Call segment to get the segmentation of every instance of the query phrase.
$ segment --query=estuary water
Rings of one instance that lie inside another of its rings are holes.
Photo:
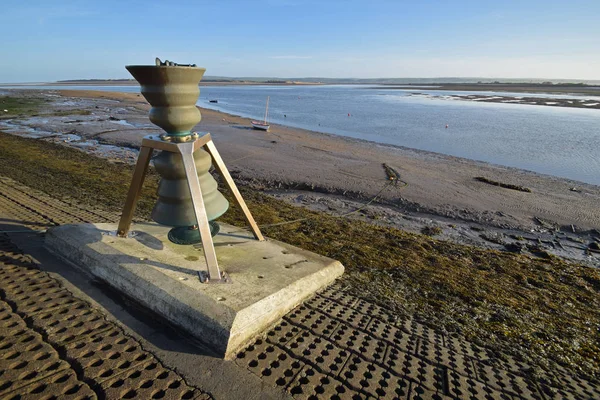
[[[489,103],[451,99],[450,94],[470,94],[494,96],[533,96],[525,93],[444,91],[426,88],[384,89],[358,85],[329,85],[321,86],[202,86],[198,106],[256,119],[263,119],[267,95],[270,97],[269,121],[273,123],[382,143],[430,151],[508,166],[600,185],[600,110],[503,103]],[[82,86],[78,87],[56,86],[39,86],[34,89],[75,89],[138,92],[137,86]],[[534,97],[591,99],[600,100],[591,96],[535,94]],[[425,95],[414,95],[415,91]],[[441,96],[433,98],[426,95]]]

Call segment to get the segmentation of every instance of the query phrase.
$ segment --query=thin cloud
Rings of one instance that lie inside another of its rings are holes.
[[[271,56],[268,58],[275,59],[310,59],[313,57],[311,56],[292,55],[280,55],[276,56]]]

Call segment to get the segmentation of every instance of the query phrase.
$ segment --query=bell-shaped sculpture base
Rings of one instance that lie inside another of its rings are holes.
[[[188,227],[177,227],[173,228],[169,231],[167,236],[170,241],[176,244],[185,245],[190,245],[202,243],[200,232],[197,226],[192,226]],[[209,221],[210,231],[212,237],[216,236],[219,232],[220,228],[219,224],[213,221]]]
[[[157,172],[161,177],[158,190],[158,200],[153,209],[151,216],[153,220],[162,225],[178,227],[187,227],[197,225],[197,222],[192,203],[181,154],[163,151],[154,160],[154,165]],[[194,157],[206,212],[208,220],[211,221],[217,218],[227,211],[229,204],[225,198],[217,189],[218,184],[209,172],[211,164],[211,156],[201,148],[194,152]]]

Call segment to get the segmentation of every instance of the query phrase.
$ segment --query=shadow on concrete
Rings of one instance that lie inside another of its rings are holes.
[[[145,232],[139,231],[134,231],[132,237],[141,244],[151,249],[156,250],[162,250],[164,246],[161,241]]]
[[[152,266],[152,267],[168,269],[172,271],[195,277],[198,277],[198,271],[193,269],[185,268],[179,266],[163,263],[156,262],[146,259],[142,259],[124,254],[122,254],[114,260],[119,264],[140,264]],[[144,232],[137,231],[133,231],[131,237],[141,244],[155,250],[163,250],[163,245],[161,241]],[[120,240],[116,236],[114,231],[112,231],[97,229],[92,240],[85,244],[89,244],[101,242],[103,235],[115,237],[115,240]],[[110,255],[114,258],[114,253]]]

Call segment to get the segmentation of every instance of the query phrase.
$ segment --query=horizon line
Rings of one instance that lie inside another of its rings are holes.
[[[502,81],[506,81],[501,83],[507,83],[515,81],[562,81],[579,82],[588,81],[600,83],[600,79],[572,78],[532,78],[528,77],[516,78],[490,77],[478,77],[474,76],[470,77],[452,76],[420,77],[387,77],[365,78],[348,77],[338,78],[319,76],[293,77],[247,76],[236,76],[206,75],[203,79],[218,79],[245,80],[277,80],[288,81],[311,80],[310,82],[321,80],[350,81],[361,81],[410,80],[414,81],[425,80],[441,80],[445,79],[452,80]],[[72,81],[114,81],[118,80],[125,81],[134,81],[134,78],[79,78],[75,79],[67,79],[52,81],[32,81],[10,82],[0,83],[0,85],[23,84],[43,84],[62,83]],[[516,82],[520,84],[526,82]],[[484,82],[488,84],[493,82]]]

